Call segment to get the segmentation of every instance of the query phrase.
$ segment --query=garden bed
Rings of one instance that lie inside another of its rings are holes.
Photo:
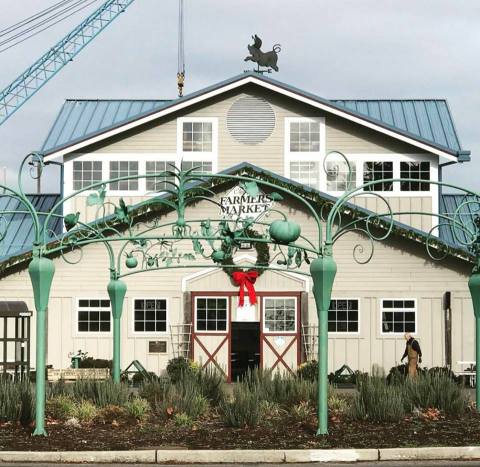
[[[16,383],[0,380],[0,450],[83,450],[182,449],[300,449],[323,448],[372,448],[475,445],[480,443],[480,416],[475,410],[464,389],[447,371],[425,372],[413,380],[395,372],[388,378],[380,373],[358,375],[355,391],[345,394],[330,386],[328,399],[330,435],[316,437],[317,382],[306,375],[292,376],[257,370],[247,374],[243,382],[227,386],[222,375],[211,371],[204,371],[186,361],[175,361],[167,369],[170,377],[144,382],[135,395],[125,383],[116,384],[109,380],[103,381],[81,380],[68,384],[61,382],[48,386],[46,406],[48,437],[32,437],[34,414],[33,386],[27,381]]]
[[[0,426],[0,450],[36,451],[77,450],[127,450],[183,448],[194,449],[262,449],[369,448],[480,445],[480,415],[473,413],[469,413],[457,418],[430,420],[408,418],[397,423],[371,423],[360,421],[330,421],[330,436],[315,437],[315,421],[312,417],[311,423],[297,423],[288,419],[274,425],[264,425],[256,427],[236,428],[226,427],[220,419],[196,422],[192,427],[178,427],[173,422],[114,425],[96,424],[74,428],[61,423],[47,423],[48,437],[31,437],[32,430],[15,423],[5,423]]]

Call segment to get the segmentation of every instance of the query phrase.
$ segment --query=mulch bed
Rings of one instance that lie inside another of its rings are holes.
[[[131,423],[95,424],[88,426],[73,427],[54,422],[47,424],[48,437],[31,437],[32,429],[9,423],[0,424],[0,451],[13,450],[23,451],[92,450],[125,450],[182,448],[199,449],[291,449],[314,448],[367,448],[480,445],[480,414],[469,412],[457,418],[440,418],[436,420],[421,418],[408,418],[398,423],[387,423],[377,424],[338,419],[334,417],[330,423],[330,435],[322,437],[315,437],[315,419],[300,424],[287,417],[283,420],[265,424],[255,428],[227,428],[216,418],[199,422],[189,428],[176,426],[173,422],[161,423],[150,422],[136,425]]]

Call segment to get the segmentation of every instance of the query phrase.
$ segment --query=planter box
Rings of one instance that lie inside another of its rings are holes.
[[[60,380],[60,379],[73,381],[83,379],[105,380],[109,378],[110,372],[108,368],[70,368],[66,369],[47,369],[47,381],[54,382]]]

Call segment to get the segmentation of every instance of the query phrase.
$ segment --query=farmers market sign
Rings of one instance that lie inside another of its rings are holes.
[[[240,220],[250,218],[257,220],[269,209],[273,206],[273,200],[269,195],[260,191],[254,196],[248,194],[239,184],[230,191],[220,198],[221,214],[224,218],[231,220]]]

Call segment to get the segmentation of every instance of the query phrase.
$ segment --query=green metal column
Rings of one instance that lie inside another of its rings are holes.
[[[468,284],[470,291],[474,310],[476,329],[475,337],[476,375],[476,407],[477,411],[480,411],[480,340],[480,273],[478,267],[475,267],[470,277]]]
[[[120,374],[121,370],[120,366],[121,350],[121,331],[120,327],[123,308],[123,304],[126,293],[127,287],[125,283],[118,279],[112,279],[107,286],[107,290],[110,298],[113,318],[113,353],[112,376],[114,382],[119,383],[120,381]]]
[[[34,251],[34,257],[29,265],[29,273],[33,289],[36,313],[36,382],[35,389],[36,411],[35,429],[33,435],[47,435],[45,428],[45,386],[46,360],[45,355],[46,341],[46,314],[48,306],[50,291],[55,269],[53,261],[47,258],[39,257],[38,251]]]
[[[313,281],[313,292],[315,299],[317,311],[319,327],[318,344],[318,426],[317,435],[321,435],[328,434],[328,310],[330,305],[332,290],[337,268],[336,264],[331,254],[315,259],[310,266],[310,271]]]

